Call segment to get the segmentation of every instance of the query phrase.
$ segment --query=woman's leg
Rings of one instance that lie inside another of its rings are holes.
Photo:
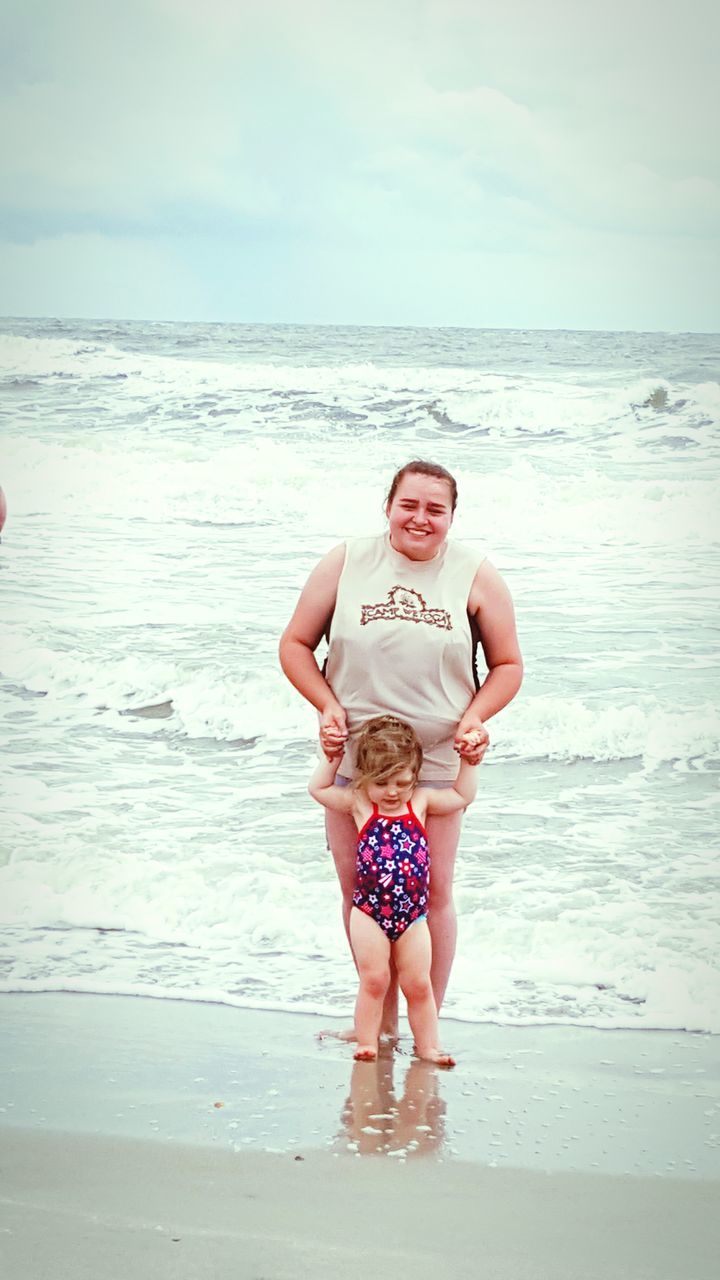
[[[390,942],[376,921],[355,907],[350,914],[350,938],[359,976],[359,987],[355,1009],[355,1030],[358,1048],[354,1054],[357,1061],[373,1061],[377,1056],[383,1001],[389,982]]]
[[[394,945],[399,984],[407,1000],[409,1021],[414,1038],[416,1055],[439,1066],[452,1067],[455,1063],[451,1056],[439,1050],[438,1017],[430,977],[431,955],[431,942],[429,930],[425,920],[420,920],[410,926]]]
[[[357,831],[354,821],[348,815],[326,810],[326,828],[328,844],[332,854],[342,894],[342,913],[345,930],[352,949],[349,924],[355,881],[355,865],[357,841]],[[391,982],[385,998],[381,1028],[381,1033],[396,1038],[398,1031],[398,1003],[397,982],[394,970],[394,966],[391,961]]]
[[[346,934],[349,940],[349,922],[356,875],[356,851],[358,839],[357,829],[353,820],[349,815],[329,810],[325,811],[327,840],[334,862],[342,896],[342,918]]]
[[[455,860],[460,834],[462,819],[461,812],[449,815],[428,817],[426,826],[431,859],[431,867],[428,923],[432,945],[431,979],[437,1010],[440,1011],[445,995],[455,954],[457,931],[457,923],[452,891]]]

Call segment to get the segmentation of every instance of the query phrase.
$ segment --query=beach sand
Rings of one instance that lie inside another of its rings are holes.
[[[715,1280],[720,1244],[717,1209],[720,1174],[720,1043],[718,1037],[560,1027],[512,1028],[443,1021],[443,1041],[460,1059],[455,1072],[439,1072],[412,1059],[408,1039],[376,1065],[353,1065],[350,1046],[315,1036],[328,1021],[316,1017],[138,997],[2,995],[3,1082],[0,1100],[0,1257],[9,1280],[245,1277],[262,1280],[309,1276],[482,1276],[492,1280],[615,1280]]]

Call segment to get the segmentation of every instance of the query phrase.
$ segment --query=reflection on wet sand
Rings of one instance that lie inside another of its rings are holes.
[[[395,1054],[391,1051],[385,1055],[381,1052],[377,1060],[371,1063],[357,1062],[353,1064],[349,1093],[341,1114],[342,1127],[334,1144],[335,1148],[363,1155],[404,1155],[408,1157],[432,1156],[441,1151],[444,1143],[446,1103],[440,1095],[438,1070],[433,1064],[416,1059],[412,1060],[405,1073],[402,1096],[398,1100],[394,1086]]]

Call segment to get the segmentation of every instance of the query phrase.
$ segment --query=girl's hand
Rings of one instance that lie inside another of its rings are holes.
[[[490,744],[489,734],[483,722],[476,717],[463,717],[459,724],[454,743],[455,749],[463,760],[472,765],[480,764]]]
[[[339,703],[334,702],[327,705],[320,717],[320,744],[323,752],[328,760],[332,760],[343,754],[348,736],[347,721],[345,711]]]

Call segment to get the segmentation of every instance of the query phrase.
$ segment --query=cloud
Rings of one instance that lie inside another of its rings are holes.
[[[208,313],[211,282],[180,247],[157,241],[89,233],[55,236],[20,245],[0,244],[0,275],[5,313],[20,315],[61,315],[94,318],[191,318]]]
[[[242,271],[261,261],[268,273],[281,262],[287,280],[304,281],[308,262],[333,273],[321,292],[348,321],[370,278],[388,302],[420,274],[432,284],[445,323],[449,318],[442,272],[496,278],[484,255],[501,256],[533,314],[547,263],[577,271],[575,253],[605,260],[620,299],[627,291],[622,262],[643,261],[654,276],[674,243],[690,277],[716,260],[720,223],[720,166],[710,135],[719,93],[714,63],[716,12],[710,4],[607,0],[601,11],[567,0],[507,0],[502,8],[464,0],[308,1],[303,6],[278,0],[129,0],[123,7],[73,0],[11,7],[5,57],[11,71],[0,95],[0,163],[7,180],[0,203],[0,237],[27,248],[37,241],[46,260],[52,240],[91,245],[98,235],[118,245],[118,262],[126,260],[129,240],[158,247],[158,275],[178,253],[221,274],[206,246],[216,240]],[[198,291],[205,299],[222,297],[223,278]],[[498,314],[507,312],[499,281],[494,295]],[[576,314],[587,314],[588,281]]]
[[[503,193],[536,206],[565,223],[607,230],[626,230],[629,234],[665,232],[695,236],[716,235],[720,226],[720,184],[708,177],[675,177],[664,175],[620,152],[609,154],[607,148],[589,147],[584,137],[551,121],[495,89],[439,90],[426,89],[402,105],[403,131],[415,139],[418,157],[430,169],[440,156],[455,156],[469,184],[482,191]]]
[[[0,102],[0,135],[3,139],[2,165],[8,181],[3,207],[32,215],[57,215],[58,231],[64,232],[78,214],[98,227],[149,227],[175,207],[196,205],[208,212],[267,218],[279,213],[274,192],[264,173],[243,156],[243,141],[251,132],[252,106],[250,85],[235,91],[232,103],[222,101],[219,85],[202,83],[207,69],[198,67],[189,41],[169,25],[160,42],[152,27],[152,4],[144,14],[130,6],[126,23],[119,8],[75,5],[77,24],[71,31],[54,27],[57,41],[51,66],[44,57],[42,78],[28,79]]]

